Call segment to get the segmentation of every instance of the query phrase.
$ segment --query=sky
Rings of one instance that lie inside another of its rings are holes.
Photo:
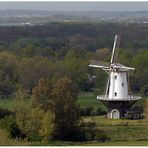
[[[14,2],[4,2],[0,1],[0,10],[9,9],[17,9],[34,10],[47,10],[51,11],[55,10],[60,11],[143,11],[148,10],[148,1],[142,2],[121,2],[113,1],[115,2],[98,2],[100,1],[94,2],[90,2],[88,1],[84,2],[79,2],[75,1],[75,2],[70,1],[60,2],[53,2],[49,1],[43,2],[36,1],[38,2],[18,2],[20,1]]]

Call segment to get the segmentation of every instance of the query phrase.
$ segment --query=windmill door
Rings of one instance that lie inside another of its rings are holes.
[[[120,115],[119,111],[117,109],[113,109],[115,110],[112,110],[111,114],[111,118],[114,119],[119,119]]]

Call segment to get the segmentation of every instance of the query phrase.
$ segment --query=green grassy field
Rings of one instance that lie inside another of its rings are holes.
[[[95,109],[99,108],[99,107],[105,110],[106,110],[106,108],[101,102],[96,99],[96,96],[94,96],[91,94],[87,95],[83,94],[84,95],[79,95],[78,100],[78,104],[80,104],[80,107],[93,107]],[[16,107],[16,103],[15,99],[11,98],[13,99],[1,99],[0,102],[0,108],[3,108],[12,110]],[[31,101],[32,100],[28,99],[27,98],[26,103],[31,103]]]
[[[85,117],[84,120],[85,122],[94,121],[95,121],[98,128],[104,130],[111,139],[113,141],[129,141],[133,140],[137,141],[144,140],[148,140],[148,127],[144,125],[143,119],[139,120],[135,120],[119,119],[108,119],[103,116],[95,116],[93,117]]]
[[[106,108],[100,101],[95,98],[97,97],[91,94],[88,95],[86,94],[82,95],[79,95],[78,102],[79,103],[81,107],[93,107],[94,109],[101,108],[105,110],[106,110]]]
[[[13,111],[15,109],[16,105],[16,100],[12,98],[13,99],[1,99],[0,102],[0,108],[8,109]],[[29,104],[31,103],[31,100],[30,99],[26,99],[26,103]]]

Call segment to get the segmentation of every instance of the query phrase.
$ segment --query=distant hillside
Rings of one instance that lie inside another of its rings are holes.
[[[148,11],[144,11],[124,12],[117,12],[119,11],[114,12],[92,11],[50,11],[32,10],[1,10],[0,13],[0,25],[39,25],[51,22],[80,22],[118,22],[137,23],[147,23],[148,21]]]

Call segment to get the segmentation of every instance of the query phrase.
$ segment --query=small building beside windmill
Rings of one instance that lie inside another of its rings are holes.
[[[92,67],[100,68],[108,73],[108,81],[106,89],[106,93],[103,95],[97,96],[97,99],[101,101],[107,108],[107,118],[119,119],[120,118],[127,118],[132,114],[135,118],[139,118],[140,117],[140,113],[139,111],[135,111],[131,109],[132,105],[136,103],[137,101],[141,99],[141,97],[139,96],[135,96],[129,93],[128,84],[128,75],[130,71],[134,71],[136,69],[134,68],[125,66],[114,61],[114,58],[117,40],[118,36],[116,35],[115,37],[112,54],[110,64],[109,66],[106,66],[94,64],[91,63],[89,66]]]

